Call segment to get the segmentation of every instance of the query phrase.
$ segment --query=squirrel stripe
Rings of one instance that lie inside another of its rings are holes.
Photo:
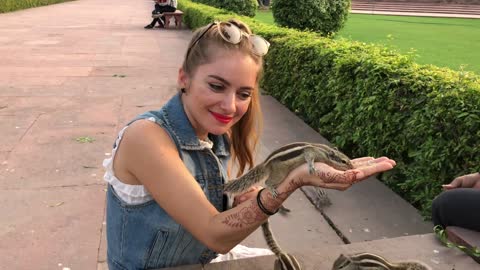
[[[308,144],[304,143],[293,143],[284,146],[274,151],[265,159],[264,163],[270,162],[272,160],[278,157],[278,156],[282,156],[293,151],[297,151],[300,150],[300,151]]]

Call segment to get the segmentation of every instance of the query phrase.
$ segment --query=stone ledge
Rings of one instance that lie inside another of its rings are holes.
[[[452,242],[458,245],[464,246],[471,249],[472,248],[477,247],[475,248],[480,248],[480,232],[478,232],[454,226],[450,226],[446,228],[448,239]],[[476,257],[472,256],[473,259],[479,263],[480,263],[480,257]]]
[[[316,270],[331,269],[334,261],[340,254],[350,254],[362,252],[371,252],[380,255],[393,262],[408,261],[420,261],[428,265],[435,270],[467,270],[478,269],[478,264],[465,254],[457,250],[448,248],[444,246],[435,238],[434,234],[421,235],[402,237],[358,243],[347,245],[338,245],[326,246],[312,251],[307,254],[293,253],[299,260],[304,270]],[[231,270],[239,270],[243,269],[256,270],[272,269],[276,257],[272,255],[210,264],[204,266],[198,265],[193,265],[170,268],[165,268],[171,270],[222,270],[226,269]]]

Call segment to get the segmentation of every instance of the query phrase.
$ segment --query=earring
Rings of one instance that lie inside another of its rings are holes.
[[[186,92],[185,88],[181,88],[181,92],[183,93],[187,93]]]

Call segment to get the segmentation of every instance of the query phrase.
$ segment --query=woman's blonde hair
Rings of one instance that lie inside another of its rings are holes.
[[[247,38],[242,38],[239,44],[233,44],[225,41],[219,33],[218,24],[212,26],[206,33],[204,33],[210,25],[199,28],[195,31],[188,47],[182,67],[183,71],[189,76],[192,77],[199,66],[213,62],[215,57],[218,53],[219,49],[238,51],[250,56],[259,67],[255,87],[251,97],[251,102],[247,111],[243,117],[232,127],[229,133],[231,153],[233,163],[238,162],[238,167],[237,176],[241,175],[245,169],[253,167],[255,151],[259,141],[259,135],[261,131],[263,119],[260,104],[259,84],[263,71],[263,58],[253,53],[252,45]],[[252,33],[248,26],[240,21],[232,19],[227,22],[235,25],[243,31],[248,34]]]

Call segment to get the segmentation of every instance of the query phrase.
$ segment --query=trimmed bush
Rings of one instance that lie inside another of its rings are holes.
[[[348,16],[351,4],[351,0],[337,0],[333,1],[329,0],[304,0],[300,1],[282,0],[275,0],[272,4],[272,11],[275,22],[281,26],[294,28],[302,30],[312,30],[326,36],[336,32],[344,26]]]
[[[0,13],[10,12],[12,11],[29,8],[53,4],[70,1],[74,1],[72,0],[1,0],[0,3]]]
[[[195,0],[193,1],[216,7],[230,11],[242,15],[253,17],[255,16],[257,8],[258,8],[258,4],[257,0]]]
[[[250,26],[255,33],[263,36],[271,42],[270,50],[265,59],[265,73],[261,88],[279,100],[340,149],[352,157],[365,156],[389,156],[397,161],[397,168],[380,176],[382,181],[415,206],[422,210],[425,216],[429,216],[432,199],[441,192],[441,184],[448,183],[456,176],[480,171],[480,78],[473,73],[458,72],[429,65],[418,65],[408,56],[398,54],[383,47],[356,42],[324,38],[315,33],[305,32],[264,24],[250,18],[235,16]],[[186,16],[194,29],[215,20],[226,20],[236,15],[214,8],[206,9],[204,5],[196,4],[186,0],[181,0],[181,9],[186,11]]]

